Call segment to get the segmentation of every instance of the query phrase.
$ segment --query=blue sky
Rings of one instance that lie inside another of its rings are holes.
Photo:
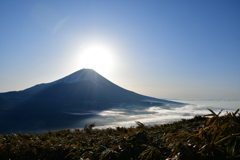
[[[239,99],[240,93],[240,1],[236,0],[227,1],[213,0],[180,1],[176,0],[168,1],[148,1],[142,0],[138,1],[82,0],[41,1],[35,0],[12,1],[2,0],[0,6],[0,92],[24,89],[40,83],[47,83],[63,77],[84,67],[81,60],[81,55],[85,47],[95,43],[105,44],[111,51],[113,62],[108,72],[98,71],[98,67],[92,68],[111,81],[125,88],[142,94],[160,98],[197,99],[223,98],[228,99]],[[105,60],[99,60],[103,65]]]

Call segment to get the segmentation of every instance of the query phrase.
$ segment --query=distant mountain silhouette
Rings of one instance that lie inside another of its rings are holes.
[[[143,107],[150,106],[161,106],[164,104],[179,104],[175,102],[163,100],[141,95],[122,88],[114,84],[93,70],[91,69],[82,69],[54,82],[43,84],[39,84],[30,88],[20,91],[15,91],[3,93],[0,93],[0,132],[23,131],[36,131],[40,130],[70,127],[74,122],[93,115],[79,116],[75,116],[67,113],[85,113],[91,111],[100,111],[112,108],[135,106]]]

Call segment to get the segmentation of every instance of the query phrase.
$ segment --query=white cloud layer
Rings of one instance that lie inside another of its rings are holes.
[[[134,126],[136,125],[135,121],[139,121],[144,124],[146,125],[163,124],[172,122],[177,121],[183,119],[188,119],[192,118],[197,115],[205,115],[210,113],[211,112],[206,109],[210,107],[208,107],[204,105],[200,105],[186,104],[187,105],[179,106],[180,107],[173,106],[169,106],[169,109],[166,109],[163,107],[156,106],[148,108],[142,109],[117,109],[106,110],[101,112],[97,112],[95,116],[85,120],[84,121],[83,123],[88,124],[95,123],[96,125],[95,129],[96,128],[114,128],[119,126],[120,127],[129,127]],[[217,113],[222,109],[219,108],[210,108],[213,110]],[[227,111],[236,111],[234,110],[230,110],[228,109]],[[226,111],[225,111],[222,113],[223,115]]]

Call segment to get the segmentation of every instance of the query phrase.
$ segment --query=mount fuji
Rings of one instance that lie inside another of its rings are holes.
[[[75,122],[79,122],[85,118],[89,118],[95,115],[87,114],[85,113],[89,113],[101,111],[113,108],[143,107],[162,106],[169,104],[178,105],[179,103],[150,97],[138,94],[120,87],[111,82],[93,70],[91,69],[82,69],[65,77],[50,83],[45,83],[37,85],[21,91],[13,91],[4,93],[0,93],[0,132],[4,133],[13,132],[23,132],[32,131],[32,132],[50,129],[65,128],[74,127],[72,126]],[[78,113],[86,116],[77,116],[70,113]]]

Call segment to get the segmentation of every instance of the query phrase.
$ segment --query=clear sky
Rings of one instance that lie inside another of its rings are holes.
[[[234,0],[180,0],[117,0],[23,0],[0,0],[0,92],[16,90],[22,90],[37,84],[51,82],[68,75],[83,68],[92,68],[99,73],[114,83],[124,88],[142,94],[159,98],[198,99],[218,98],[235,99],[240,99],[240,0]]]

